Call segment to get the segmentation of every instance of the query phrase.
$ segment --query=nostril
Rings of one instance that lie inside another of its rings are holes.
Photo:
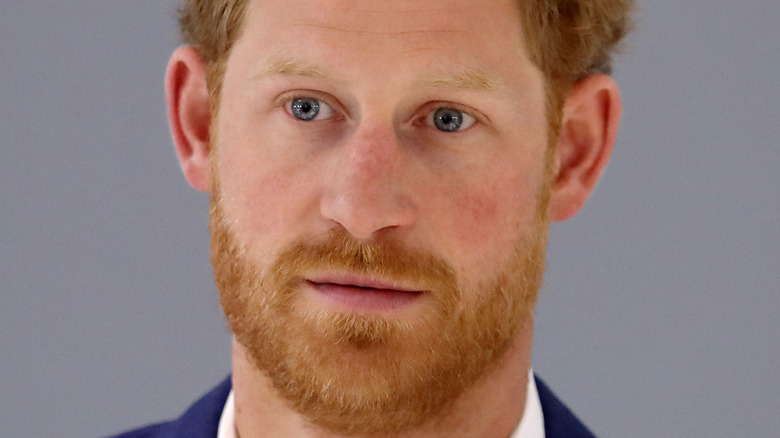
[[[373,128],[364,124],[343,144],[334,149],[334,154],[322,181],[322,198],[321,213],[323,217],[340,225],[356,239],[370,239],[376,232],[390,228],[405,226],[412,222],[414,217],[410,193],[408,191],[408,163],[391,127]]]
[[[389,190],[382,190],[369,193],[362,191],[344,192],[323,197],[321,208],[322,217],[337,224],[355,238],[363,240],[369,240],[378,232],[392,228],[409,226],[413,221],[413,211],[410,204],[402,194],[398,193],[396,187]]]

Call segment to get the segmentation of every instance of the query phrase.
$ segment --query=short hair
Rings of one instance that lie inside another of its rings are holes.
[[[545,78],[548,122],[556,135],[561,109],[565,98],[575,83],[593,73],[611,73],[611,58],[618,44],[630,30],[635,0],[518,0],[520,9],[520,20],[528,54],[531,60],[542,72]],[[224,73],[224,66],[232,46],[240,35],[249,0],[183,0],[179,13],[179,24],[183,42],[196,48],[204,60],[212,106],[216,107]]]

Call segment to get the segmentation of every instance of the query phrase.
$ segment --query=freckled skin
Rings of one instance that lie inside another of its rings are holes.
[[[442,8],[420,8],[418,2],[395,2],[389,14],[383,1],[314,2],[291,13],[285,2],[258,2],[253,4],[244,37],[235,46],[226,71],[219,121],[219,170],[227,215],[236,219],[237,234],[249,247],[273,249],[297,235],[324,233],[338,219],[320,216],[325,202],[353,212],[355,222],[371,216],[377,223],[369,226],[395,233],[409,244],[440,253],[470,279],[478,280],[489,274],[494,261],[508,257],[522,226],[534,218],[535,198],[541,184],[546,133],[541,75],[523,55],[517,23],[494,20],[496,14],[514,14],[511,0],[487,9],[466,0],[449,2]],[[284,87],[323,91],[349,109],[352,117],[302,134],[290,128],[289,115],[264,103],[283,90],[276,84],[248,84],[253,68],[271,49],[291,52],[321,64],[333,72],[334,80],[290,79]],[[503,80],[508,87],[502,95],[415,88],[409,85],[424,71],[454,69],[466,63],[484,66]],[[436,99],[473,107],[490,117],[489,123],[482,121],[457,141],[443,140],[445,134],[406,123],[427,101]],[[494,36],[479,23],[492,19]],[[492,40],[487,50],[483,40]]]
[[[463,0],[433,1],[421,6],[419,1],[336,0],[303,2],[295,9],[283,0],[265,0],[252,3],[242,37],[236,43],[227,62],[216,128],[216,157],[212,170],[218,174],[222,209],[236,238],[260,270],[268,269],[277,254],[291,241],[325,235],[336,226],[344,229],[355,239],[369,242],[383,236],[443,258],[452,268],[462,289],[472,292],[461,299],[467,309],[489,298],[480,286],[500,276],[537,218],[538,198],[544,176],[547,137],[542,76],[525,56],[518,22],[504,18],[517,15],[515,0],[498,0],[486,8],[483,3]],[[527,320],[505,357],[507,373],[484,384],[500,406],[487,406],[480,395],[466,400],[461,412],[479,412],[476,436],[507,436],[523,412],[525,373],[529,366],[531,323]],[[420,85],[422,77],[457,71],[466,66],[488,73],[502,84],[501,92]],[[269,57],[281,55],[298,57],[326,72],[323,77],[274,75],[256,79]],[[461,110],[476,118],[476,124],[460,132],[444,133],[426,123],[427,117],[440,106]],[[334,109],[332,119],[303,122],[292,117],[284,105],[294,98],[313,98]],[[411,312],[422,321],[431,316],[422,304]],[[295,304],[316,313],[316,301],[302,299]],[[250,424],[257,417],[239,413],[237,421]],[[237,403],[252,404],[246,391],[237,395]],[[240,362],[234,375],[238,379],[256,379],[241,373]],[[302,436],[299,429],[279,435]],[[443,431],[436,427],[427,436],[438,436]],[[450,424],[446,430],[464,432]]]
[[[226,61],[217,114],[209,99],[204,62],[194,47],[177,48],[169,66],[165,85],[173,137],[185,177],[195,189],[211,192],[212,262],[223,308],[233,334],[233,376],[236,405],[236,429],[246,438],[265,436],[385,436],[445,437],[510,436],[523,413],[533,333],[533,304],[542,281],[548,220],[565,220],[580,209],[610,157],[621,112],[619,89],[608,76],[595,74],[578,81],[566,96],[560,126],[548,124],[542,73],[527,59],[517,0],[251,0],[240,33]],[[436,113],[464,119],[460,130],[437,126]],[[556,144],[552,148],[546,135],[555,126]]]

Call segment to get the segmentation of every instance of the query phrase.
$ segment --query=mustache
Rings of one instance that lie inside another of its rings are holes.
[[[394,238],[384,235],[370,241],[359,241],[342,228],[335,228],[317,238],[301,238],[291,243],[277,255],[276,260],[270,270],[280,278],[292,279],[308,272],[325,271],[337,271],[415,284],[423,289],[439,289],[443,287],[452,288],[456,282],[454,268],[442,258],[430,252],[413,248]]]

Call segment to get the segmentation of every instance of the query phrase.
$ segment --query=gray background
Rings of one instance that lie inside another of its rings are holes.
[[[779,159],[780,83],[780,2],[774,0],[742,2],[721,0],[643,1],[638,28],[618,60],[616,77],[624,90],[625,119],[613,161],[585,211],[569,222],[554,225],[547,279],[538,309],[534,367],[599,435],[606,437],[777,436],[780,424],[778,259],[780,255]],[[2,1],[0,8],[0,388],[0,435],[12,437],[79,437],[100,436],[176,415],[229,371],[229,337],[217,304],[207,254],[207,197],[190,189],[180,175],[165,123],[163,76],[167,58],[177,43],[172,1]]]

